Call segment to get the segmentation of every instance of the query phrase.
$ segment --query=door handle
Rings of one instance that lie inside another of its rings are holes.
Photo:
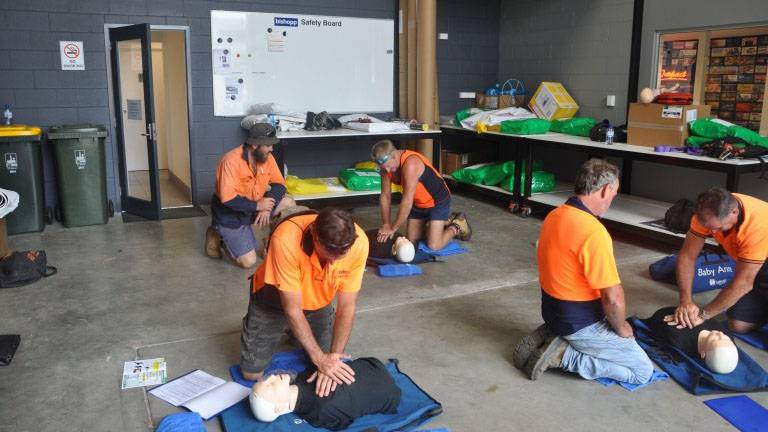
[[[147,133],[141,133],[142,136],[144,136],[148,137],[153,140],[155,139],[156,135],[155,123],[148,123],[147,126]]]

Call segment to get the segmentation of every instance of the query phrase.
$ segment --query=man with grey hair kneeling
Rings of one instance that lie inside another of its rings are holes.
[[[645,384],[652,376],[653,368],[649,358],[633,338],[633,330],[625,319],[625,300],[614,257],[611,237],[599,219],[608,209],[619,188],[618,167],[601,159],[590,159],[581,166],[577,175],[574,194],[565,204],[550,212],[543,222],[537,249],[537,259],[542,299],[542,314],[545,324],[521,340],[515,348],[514,364],[534,381],[548,368],[558,368],[577,373],[585,379],[608,378],[633,384]]]

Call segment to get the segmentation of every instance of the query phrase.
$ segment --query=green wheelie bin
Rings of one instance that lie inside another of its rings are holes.
[[[19,194],[19,205],[15,210],[6,216],[8,234],[14,234],[43,231],[45,225],[42,160],[40,143],[41,137],[41,128],[22,125],[11,126],[0,126],[0,154],[3,159],[0,168],[0,188],[14,191]]]
[[[80,124],[73,124],[50,128],[48,138],[54,153],[59,197],[56,216],[66,227],[106,224],[114,212],[114,204],[108,200],[106,178],[106,155],[104,141],[108,134],[107,129],[102,125]]]

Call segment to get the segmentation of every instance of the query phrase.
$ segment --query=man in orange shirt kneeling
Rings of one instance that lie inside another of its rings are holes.
[[[543,222],[538,244],[537,254],[542,300],[542,314],[545,324],[521,340],[515,348],[514,359],[515,366],[524,370],[531,380],[536,380],[547,368],[558,368],[577,373],[585,379],[608,378],[632,384],[644,384],[652,377],[653,367],[648,357],[634,339],[632,329],[625,319],[625,300],[614,257],[611,237],[598,218],[606,212],[618,191],[618,168],[604,160],[592,159],[582,165],[577,175],[574,194],[565,204],[550,212]]]
[[[289,329],[304,348],[310,359],[317,367],[317,372],[311,379],[316,382],[316,394],[326,396],[339,385],[354,383],[354,371],[340,360],[350,357],[343,353],[353,326],[357,295],[360,289],[369,248],[367,237],[362,229],[354,223],[348,212],[334,208],[325,208],[319,213],[311,211],[291,215],[281,221],[270,235],[266,257],[253,274],[248,313],[244,318],[241,336],[241,371],[246,380],[258,379],[269,364],[282,335]],[[331,303],[338,292],[338,310],[335,314]]]

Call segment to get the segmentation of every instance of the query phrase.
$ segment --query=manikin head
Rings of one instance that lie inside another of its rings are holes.
[[[383,140],[376,143],[372,149],[371,154],[372,160],[379,165],[380,169],[390,173],[396,172],[399,167],[399,162],[396,157],[394,157],[397,150],[393,143],[389,140]]]
[[[616,166],[602,159],[593,158],[586,161],[580,168],[575,181],[574,192],[590,210],[595,216],[600,217],[608,210],[614,197],[617,195],[619,187],[619,171]]]
[[[399,262],[407,263],[411,262],[414,258],[415,254],[415,249],[413,244],[405,237],[398,237],[392,247],[392,253],[396,258]]]
[[[655,91],[650,88],[645,88],[639,92],[639,101],[642,103],[647,104],[652,102],[659,93],[658,91]]]
[[[296,397],[299,388],[295,385],[290,385],[290,375],[286,374],[280,375],[270,375],[254,384],[250,397],[250,402],[252,413],[259,421],[266,422],[271,422],[281,415],[292,412],[295,406]]]
[[[698,340],[699,353],[704,360],[708,368],[712,371],[719,374],[726,374],[732,372],[736,367],[738,363],[738,351],[733,341],[721,331],[715,331],[703,330],[699,333]]]
[[[737,199],[728,191],[719,187],[711,187],[700,194],[697,198],[695,212],[700,223],[705,227],[713,232],[729,232],[738,222],[740,213]]]
[[[245,142],[248,146],[249,153],[257,162],[262,163],[266,162],[269,154],[273,149],[273,145],[277,144],[279,140],[276,136],[275,128],[269,123],[255,123],[250,127],[248,135]]]

